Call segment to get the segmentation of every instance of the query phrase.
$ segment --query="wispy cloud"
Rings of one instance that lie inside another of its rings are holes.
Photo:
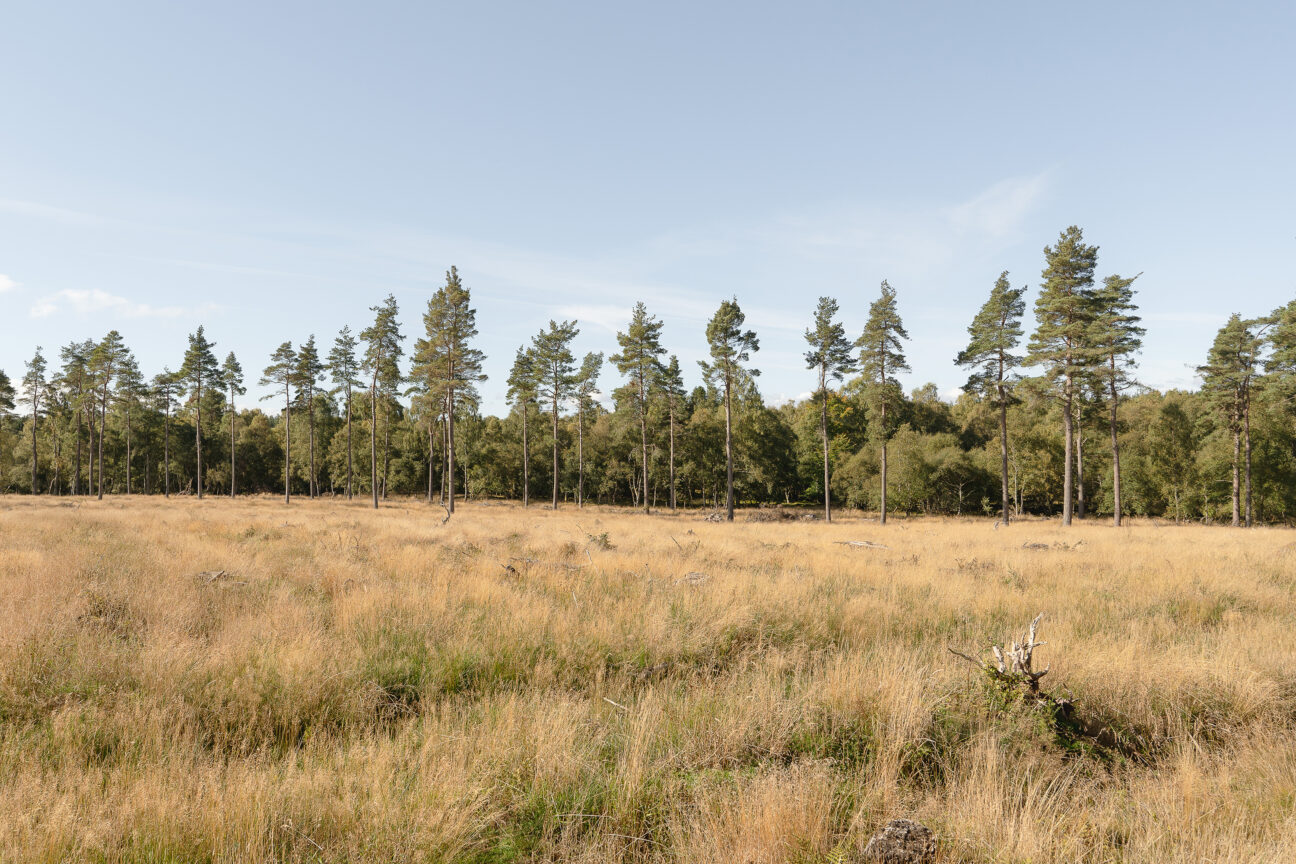
[[[37,300],[29,310],[32,318],[45,318],[65,311],[82,316],[107,314],[125,318],[180,318],[199,310],[181,306],[156,306],[146,303],[141,303],[98,289],[67,289]],[[208,303],[201,311],[210,311],[215,308]]]
[[[0,293],[4,293],[16,289],[20,284],[7,275],[0,273]]]

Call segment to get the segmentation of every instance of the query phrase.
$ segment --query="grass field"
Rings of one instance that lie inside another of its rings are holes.
[[[1287,862],[1296,860],[1296,532],[1138,524],[1122,529],[1028,521],[995,531],[987,521],[898,520],[885,527],[846,515],[840,522],[710,523],[691,513],[676,516],[467,504],[445,525],[440,508],[396,501],[376,513],[362,503],[136,499],[80,502],[0,498],[0,860],[8,862],[508,861],[819,862],[854,860],[860,843],[889,818],[913,817],[937,831],[943,862]],[[1017,634],[1040,612],[1045,690],[1076,700],[1071,719],[1030,707],[945,648],[978,651]],[[845,547],[839,540],[874,540],[888,549]]]

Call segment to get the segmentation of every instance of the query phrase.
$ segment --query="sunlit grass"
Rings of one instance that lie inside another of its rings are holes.
[[[692,516],[467,504],[445,525],[439,508],[397,501],[376,512],[359,503],[140,499],[85,502],[0,498],[0,861],[839,861],[887,819],[907,815],[933,827],[948,861],[1287,861],[1296,855],[1296,535],[1280,529],[1241,530],[1134,523],[1130,528],[1026,522],[995,531],[987,521],[923,520],[712,524]],[[974,651],[1012,636],[1041,611],[1046,689],[1073,696],[1085,733],[1070,737],[993,687],[945,646]],[[856,549],[837,541],[871,539],[889,549]]]

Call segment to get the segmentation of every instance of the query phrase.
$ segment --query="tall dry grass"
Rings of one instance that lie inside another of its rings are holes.
[[[938,520],[710,524],[692,516],[467,505],[443,526],[440,510],[402,502],[377,511],[335,502],[113,500],[81,503],[0,499],[0,861],[533,861],[844,862],[885,819],[909,815],[937,831],[945,862],[1296,861],[1296,535],[1283,530],[1157,526],[1061,528],[1037,521],[995,531],[986,522]],[[1074,696],[1085,733],[1070,734],[1009,698],[944,649],[977,649],[1011,635],[1043,611],[1045,686]],[[873,539],[890,549],[850,549],[844,539]]]

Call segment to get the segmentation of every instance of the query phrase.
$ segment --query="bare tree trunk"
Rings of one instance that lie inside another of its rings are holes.
[[[132,478],[131,469],[132,453],[131,446],[132,442],[131,435],[131,428],[129,404],[127,404],[125,415],[126,443],[126,495],[131,495],[132,491]]]
[[[310,477],[310,484],[309,495],[312,499],[318,497],[318,488],[315,451],[315,424],[313,398],[313,390],[308,390],[307,398],[308,414]]]
[[[104,495],[103,458],[104,435],[106,423],[106,414],[107,384],[105,384],[101,400],[99,429],[98,448],[98,452],[97,456],[98,460],[98,499],[102,500]]]
[[[822,366],[820,372],[821,412],[821,429],[823,460],[824,499],[825,517],[825,522],[831,522],[830,470],[829,465],[829,439],[827,417],[827,411],[828,395],[826,385],[826,373]]]
[[[386,500],[388,496],[390,439],[390,406],[385,398],[384,401],[384,441],[382,487],[382,499]]]
[[[578,470],[577,503],[578,508],[583,508],[583,419],[584,396],[579,396],[578,409]]]
[[[1074,437],[1072,407],[1072,382],[1069,375],[1064,383],[1063,418],[1064,446],[1063,508],[1062,517],[1062,525],[1071,526],[1073,513],[1072,509],[1074,486],[1073,462],[1074,454]]]
[[[521,405],[522,411],[522,431],[524,482],[523,487],[523,507],[529,507],[529,450],[528,427],[528,403],[524,400]]]
[[[1121,481],[1119,442],[1117,423],[1118,417],[1118,395],[1115,376],[1115,360],[1113,355],[1111,363],[1110,396],[1111,400],[1110,415],[1110,429],[1113,463],[1112,469],[1113,475],[1113,523],[1115,527],[1121,527],[1122,521]]]
[[[674,396],[672,396],[668,407],[669,433],[669,471],[670,493],[670,507],[673,512],[677,509],[677,489],[675,465],[675,413]]]
[[[1239,427],[1235,419],[1233,439],[1232,484],[1231,502],[1232,506],[1232,526],[1237,528],[1241,523],[1239,495],[1240,497],[1240,483],[1239,468],[1241,447]],[[1237,413],[1235,410],[1235,418]]]
[[[1252,445],[1250,427],[1250,394],[1248,390],[1244,404],[1244,444],[1245,466],[1245,526],[1249,528],[1253,526],[1252,466]]]
[[[236,425],[237,413],[235,407],[235,395],[233,389],[231,389],[230,400],[230,410],[229,414],[230,424],[230,466],[231,470],[230,479],[230,496],[232,500],[236,494]]]
[[[1009,460],[1007,437],[1007,406],[1006,393],[1002,383],[1003,379],[1003,364],[1001,359],[1000,368],[1000,377],[998,386],[1001,463],[1001,516],[1004,526],[1009,525],[1010,519],[1011,497],[1009,485]]]
[[[455,441],[454,418],[454,389],[452,385],[449,389],[447,416],[448,425],[447,452],[448,465],[447,472],[449,477],[448,484],[448,498],[447,509],[450,514],[455,513]]]
[[[881,460],[880,471],[881,477],[880,524],[885,526],[887,519],[887,497],[888,475],[888,441],[885,424],[886,412],[886,406],[884,402],[880,414],[882,429]]]
[[[291,399],[288,384],[285,380],[285,472],[284,476],[285,486],[285,504],[290,503],[290,480],[291,458]]]
[[[645,492],[643,499],[644,510],[645,514],[650,513],[650,505],[647,492],[649,485],[649,472],[646,427],[647,397],[645,382],[641,371],[640,379],[639,408],[639,416],[641,431],[641,457],[643,477],[643,485]]]
[[[348,382],[346,394],[347,428],[347,481],[346,492],[348,500],[352,500],[353,494],[353,450],[352,427],[352,396],[351,387]]]
[[[1083,520],[1086,514],[1086,507],[1083,465],[1083,439],[1084,435],[1083,424],[1083,405],[1081,405],[1081,419],[1080,428],[1076,436],[1076,518]]]
[[[727,521],[734,521],[733,463],[731,427],[731,382],[728,374],[726,374],[725,385],[725,441],[726,463],[726,515]]]
[[[166,412],[164,422],[164,497],[169,499],[170,476],[169,467],[169,441],[170,405],[170,393],[168,392],[165,398],[167,399]]]
[[[559,483],[558,424],[558,400],[556,394],[552,402],[553,463],[552,496],[552,509],[558,509]],[[555,394],[557,390],[557,385],[555,381]]]
[[[31,457],[31,488],[33,496],[39,494],[37,483],[38,464],[37,459],[37,430],[40,389],[36,387],[31,395],[32,405]]]
[[[203,498],[201,438],[201,382],[197,387],[196,410],[196,423],[195,427],[196,439],[196,473],[195,482],[198,500]],[[101,446],[102,444],[102,428],[101,430]],[[101,469],[101,482],[102,480],[102,467]]]
[[[377,431],[377,413],[376,408],[377,404],[376,375],[375,371],[370,393],[371,397],[371,474],[372,498],[374,510],[378,508],[378,484],[376,441]]]

